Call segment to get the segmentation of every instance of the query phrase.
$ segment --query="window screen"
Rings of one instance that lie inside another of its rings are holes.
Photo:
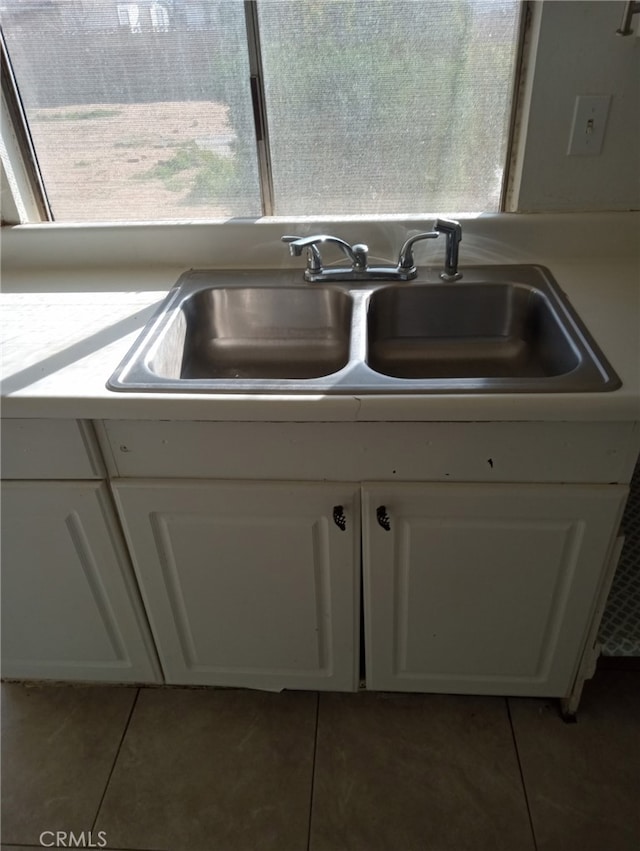
[[[257,0],[258,38],[248,42],[245,3],[235,0],[3,0],[3,29],[54,217],[58,220],[154,220],[258,216],[263,214],[261,180],[273,186],[273,213],[285,216],[498,210],[505,166],[521,3],[511,0]],[[263,93],[270,155],[260,160],[271,172],[260,175],[251,90]],[[259,76],[252,86],[249,57],[259,51]]]
[[[261,212],[243,3],[232,0],[224,2],[119,2],[113,0],[4,0],[3,30],[54,217],[59,220],[157,220],[228,216],[256,216]]]
[[[291,214],[396,213],[445,210],[468,211],[498,210],[506,154],[518,23],[518,2],[442,0],[347,2],[283,3],[275,0],[259,3],[275,197],[279,207]]]

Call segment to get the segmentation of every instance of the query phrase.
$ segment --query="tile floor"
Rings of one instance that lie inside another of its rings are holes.
[[[132,851],[477,851],[638,851],[640,847],[640,670],[608,666],[586,687],[577,724],[564,724],[553,701],[431,695],[268,693],[231,690],[2,685],[2,850],[11,851],[53,843],[53,831],[71,831],[97,846]]]

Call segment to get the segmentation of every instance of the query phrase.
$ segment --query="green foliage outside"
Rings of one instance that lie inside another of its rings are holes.
[[[183,143],[170,158],[159,162],[152,168],[139,175],[138,180],[160,180],[169,191],[182,192],[189,190],[183,202],[206,204],[220,198],[230,197],[237,188],[237,172],[235,160],[231,157],[221,155],[197,146],[195,142]]]

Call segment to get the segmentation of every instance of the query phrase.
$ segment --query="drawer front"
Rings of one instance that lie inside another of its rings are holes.
[[[389,481],[550,482],[628,483],[638,447],[634,423],[285,423],[134,421],[105,421],[98,429],[105,456],[109,458],[117,477],[315,480],[351,481],[376,480]]]
[[[91,423],[87,421],[48,419],[3,419],[1,427],[1,473],[3,479],[37,479],[41,480],[80,479],[99,479],[104,477],[103,465]]]

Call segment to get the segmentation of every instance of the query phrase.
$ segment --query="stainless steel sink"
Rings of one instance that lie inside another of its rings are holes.
[[[402,379],[466,378],[543,378],[571,373],[580,366],[580,353],[545,295],[538,290],[518,284],[458,284],[454,287],[447,285],[418,286],[411,289],[386,288],[373,293],[369,310],[367,363],[376,371]]]
[[[474,393],[587,392],[615,390],[621,383],[547,269],[536,266],[487,266],[465,268],[463,281],[443,284],[436,270],[424,270],[417,282],[392,284],[367,281],[328,285],[293,282],[278,272],[255,273],[191,272],[183,275],[106,386],[119,391],[226,393]]]
[[[176,300],[164,333],[159,335],[147,361],[149,371],[160,377],[174,380],[311,379],[338,372],[348,362],[352,301],[346,293],[325,288],[277,287],[206,287]]]

